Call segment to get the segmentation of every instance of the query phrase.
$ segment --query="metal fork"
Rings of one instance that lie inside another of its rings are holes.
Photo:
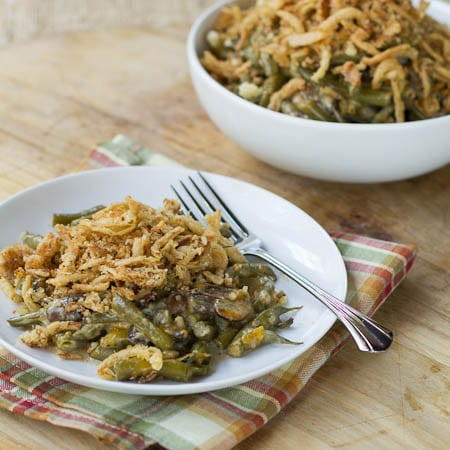
[[[358,311],[324,290],[267,252],[263,247],[263,242],[243,225],[239,219],[227,205],[202,173],[197,172],[199,178],[197,182],[192,176],[188,177],[192,187],[188,187],[186,183],[180,180],[182,191],[171,184],[172,189],[180,201],[183,209],[195,219],[204,222],[203,216],[217,210],[221,210],[223,223],[228,224],[231,232],[231,239],[236,246],[244,255],[258,257],[271,265],[294,281],[330,309],[347,329],[361,351],[376,353],[387,350],[393,340],[393,333],[367,316]],[[190,208],[189,203],[193,204],[196,208]]]

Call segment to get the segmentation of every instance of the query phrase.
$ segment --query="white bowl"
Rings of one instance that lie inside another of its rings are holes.
[[[199,57],[205,49],[205,35],[212,27],[219,11],[225,4],[234,3],[246,6],[254,2],[247,0],[235,1],[225,0],[219,2],[200,16],[191,29],[187,45],[191,77],[201,103],[211,119],[221,131],[244,149],[258,158],[277,167],[294,173],[327,180],[346,182],[381,182],[399,180],[423,174],[450,163],[450,116],[398,124],[349,124],[322,122],[293,117],[266,109],[243,99],[229,91],[209,75],[200,62]],[[429,7],[429,14],[450,26],[450,5],[440,0],[434,0]]]

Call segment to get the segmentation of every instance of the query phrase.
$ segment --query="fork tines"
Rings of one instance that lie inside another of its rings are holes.
[[[198,180],[195,180],[192,176],[188,176],[186,183],[181,180],[179,181],[181,188],[177,188],[173,185],[170,186],[179,200],[185,212],[190,215],[195,219],[204,223],[204,216],[217,210],[221,210],[222,222],[228,225],[233,236],[237,240],[245,238],[249,235],[247,228],[243,225],[206,178],[201,172],[197,172]]]

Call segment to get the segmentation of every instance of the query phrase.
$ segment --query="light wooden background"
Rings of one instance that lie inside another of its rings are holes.
[[[121,26],[169,26],[190,23],[208,6],[212,5],[216,0],[0,0],[0,45],[13,41],[29,39],[33,37],[64,31],[99,29]]]
[[[394,330],[396,339],[391,351],[381,355],[362,355],[350,344],[317,373],[307,387],[279,416],[239,446],[239,450],[306,449],[338,448],[351,449],[445,449],[450,441],[450,367],[449,341],[450,291],[450,166],[429,175],[403,182],[372,186],[325,183],[287,174],[270,167],[249,156],[220,134],[201,110],[188,79],[184,45],[186,27],[155,29],[140,27],[64,34],[0,48],[0,200],[41,181],[76,170],[93,144],[121,132],[189,166],[237,177],[271,190],[298,205],[330,230],[344,230],[419,245],[419,257],[412,273],[376,317]],[[104,448],[82,432],[55,427],[0,410],[0,449],[99,449]]]

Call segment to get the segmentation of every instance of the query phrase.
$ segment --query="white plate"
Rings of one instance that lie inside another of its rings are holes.
[[[21,359],[51,374],[76,383],[104,390],[134,394],[161,395],[174,395],[209,391],[234,385],[262,376],[299,356],[318,341],[333,325],[335,318],[331,312],[297,286],[286,280],[278,280],[278,286],[286,291],[289,299],[289,306],[304,305],[291,328],[283,331],[283,335],[294,340],[303,341],[303,346],[272,345],[261,348],[240,359],[227,358],[221,361],[213,374],[205,378],[189,383],[162,381],[149,384],[107,381],[96,376],[96,363],[62,360],[49,351],[29,348],[18,339],[21,331],[7,325],[5,320],[13,314],[14,304],[0,293],[0,343]],[[120,200],[129,194],[138,200],[157,207],[165,197],[173,197],[169,185],[195,172],[185,169],[129,167],[98,170],[74,174],[55,179],[24,191],[0,205],[0,248],[18,241],[20,233],[24,230],[40,233],[49,232],[52,212],[73,212],[98,204],[106,204]],[[347,285],[346,271],[340,254],[327,233],[308,215],[287,201],[265,190],[238,180],[208,173],[208,177],[245,224],[264,240],[268,250],[339,298],[345,298]]]

